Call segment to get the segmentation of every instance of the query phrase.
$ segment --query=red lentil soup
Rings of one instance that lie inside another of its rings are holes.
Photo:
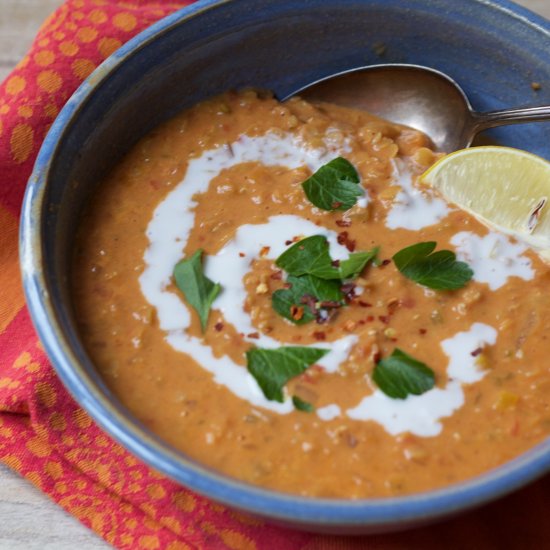
[[[437,488],[481,474],[533,447],[550,434],[550,376],[546,359],[550,319],[547,297],[550,270],[532,250],[508,236],[496,233],[415,181],[437,158],[424,135],[355,110],[294,99],[282,104],[266,94],[250,90],[212,98],[179,115],[143,138],[100,186],[82,220],[74,260],[71,289],[82,339],[103,378],[122,403],[155,433],[191,457],[230,476],[267,488],[309,496],[355,498],[401,495]],[[456,288],[433,288],[422,278],[429,252],[413,245],[433,242],[436,251],[444,251]],[[322,278],[306,252],[315,244],[329,277]],[[408,247],[408,265],[421,265],[415,276],[394,255]]]

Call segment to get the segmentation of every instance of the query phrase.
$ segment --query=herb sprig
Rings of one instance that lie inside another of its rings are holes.
[[[395,254],[392,258],[398,270],[406,277],[424,286],[437,290],[453,290],[464,287],[473,277],[473,271],[465,262],[457,261],[455,253],[449,250],[442,250],[433,252],[436,247],[436,242],[422,242],[405,248]]]
[[[325,236],[319,235],[315,235],[296,242],[276,259],[275,264],[284,270],[290,275],[296,276],[311,275],[323,279],[340,279],[340,274],[338,269],[332,264],[332,260],[329,253],[329,244]]]
[[[433,370],[423,363],[415,359],[398,348],[396,348],[389,357],[380,360],[375,367],[373,374],[373,380],[382,391],[391,398],[400,399],[404,399],[409,395],[421,395],[434,387],[435,383],[435,376]]]
[[[288,320],[299,325],[312,321],[322,315],[321,311],[330,303],[334,308],[344,305],[340,282],[332,280],[325,280],[309,275],[298,277],[290,275],[287,279],[288,288],[275,291],[272,296],[272,307],[279,314]]]
[[[309,201],[319,208],[327,211],[342,210],[348,210],[356,204],[357,200],[364,192],[360,185],[360,180],[358,172],[351,163],[342,157],[337,157],[320,168],[315,173],[301,184]]]
[[[332,280],[354,279],[360,274],[369,262],[375,259],[379,250],[378,246],[369,251],[351,253],[348,259],[335,263],[329,255],[329,243],[325,236],[315,235],[298,241],[277,258],[276,265],[284,270],[290,275],[298,276],[305,275],[312,275],[321,279]]]
[[[328,350],[308,347],[297,347],[285,346],[276,349],[253,348],[246,352],[247,368],[250,373],[255,379],[267,399],[279,402],[284,402],[283,388],[289,380],[303,373],[312,365],[328,353]]]
[[[329,244],[325,236],[315,235],[297,242],[277,258],[276,265],[288,273],[287,288],[276,291],[272,296],[272,306],[274,310],[288,320],[299,325],[315,320],[320,323],[326,322],[340,306],[345,305],[343,287],[344,281],[354,279],[359,276],[369,262],[373,261],[377,256],[378,248],[369,251],[353,253],[345,260],[338,262],[332,260],[329,253]]]
[[[173,273],[176,285],[184,295],[187,301],[195,310],[199,316],[202,330],[204,332],[206,328],[211,307],[213,302],[221,290],[221,285],[212,281],[204,275],[202,262],[203,250],[199,249],[190,258],[182,260],[175,267]]]

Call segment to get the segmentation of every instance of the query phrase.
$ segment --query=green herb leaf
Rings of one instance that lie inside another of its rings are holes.
[[[343,295],[340,288],[340,281],[325,280],[309,275],[297,277],[290,275],[286,281],[291,285],[289,289],[283,289],[275,291],[272,296],[272,306],[275,311],[282,316],[295,324],[300,325],[307,323],[315,319],[316,315],[306,304],[301,298],[308,297],[313,298],[315,302],[340,302],[343,306]],[[296,308],[301,308],[300,314],[296,315]]]
[[[393,261],[400,272],[408,278],[424,286],[438,290],[452,290],[461,288],[469,282],[473,276],[473,270],[465,263],[457,260],[454,252],[447,250],[433,252],[436,246],[436,242],[423,242],[404,248],[393,256]]]
[[[338,210],[347,210],[356,204],[358,197],[364,194],[364,190],[359,186],[360,180],[359,175],[351,163],[342,157],[339,157],[334,159],[320,168],[309,178],[301,184],[309,201],[319,208],[329,211]]]
[[[379,251],[379,246],[372,249],[373,250],[362,252],[352,253],[347,260],[341,261],[339,267],[339,272],[341,279],[354,279],[359,276],[369,262],[375,260]]]
[[[277,258],[276,265],[286,271],[289,275],[300,276],[308,274],[326,280],[351,279],[356,278],[370,261],[375,261],[379,250],[378,246],[369,251],[352,253],[347,260],[340,261],[338,268],[333,265],[329,252],[329,245],[325,236],[316,235],[298,241]]]
[[[220,285],[210,280],[203,274],[202,259],[203,250],[199,249],[191,258],[180,261],[174,268],[174,278],[177,286],[184,295],[188,303],[195,309],[199,316],[203,333],[206,327],[211,306],[221,289]]]
[[[433,371],[423,363],[415,359],[399,349],[396,348],[390,357],[381,360],[376,366],[373,373],[373,380],[383,392],[391,398],[404,399],[409,395],[421,395],[434,387],[435,383],[435,376]]]
[[[284,401],[282,389],[289,380],[303,373],[310,366],[327,354],[329,350],[306,347],[281,347],[273,349],[252,348],[246,352],[248,370],[258,383],[267,399],[280,402]]]
[[[333,266],[329,251],[329,245],[326,237],[320,235],[316,235],[301,240],[293,245],[277,258],[276,265],[284,270],[290,275],[299,276],[309,274],[324,279],[339,279],[340,275],[338,269]]]
[[[304,412],[312,412],[316,409],[315,408],[312,404],[307,402],[303,400],[297,396],[293,396],[292,399],[293,404],[296,409]]]

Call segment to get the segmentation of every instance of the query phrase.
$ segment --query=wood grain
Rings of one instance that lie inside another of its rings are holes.
[[[19,476],[0,464],[0,550],[106,550],[109,546]],[[4,79],[17,62],[23,57],[42,21],[61,4],[61,0],[0,0],[0,82]],[[521,0],[516,2],[550,19],[550,0]]]
[[[74,518],[65,512],[38,490],[2,465],[0,465],[0,550],[106,550],[110,547],[91,531],[87,529]]]

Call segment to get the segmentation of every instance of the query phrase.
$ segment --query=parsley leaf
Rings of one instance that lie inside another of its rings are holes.
[[[359,276],[368,263],[376,258],[379,251],[379,247],[376,247],[369,251],[359,252],[350,254],[348,259],[340,262],[339,269],[340,279],[354,279]]]
[[[377,247],[369,251],[352,253],[347,260],[339,261],[339,268],[334,265],[329,253],[329,244],[325,236],[316,235],[298,241],[277,258],[276,265],[286,271],[289,275],[300,276],[308,274],[325,280],[351,279],[356,278],[362,271],[368,263],[376,258],[379,248]]]
[[[275,291],[272,296],[272,307],[279,314],[293,323],[300,325],[311,321],[317,317],[317,312],[312,310],[307,304],[321,302],[333,302],[343,304],[343,294],[340,288],[340,282],[332,280],[325,280],[309,275],[298,277],[290,275],[286,281],[291,285],[290,288]]]
[[[473,276],[473,270],[465,263],[457,260],[454,252],[447,250],[433,251],[437,245],[434,241],[419,243],[405,248],[393,255],[393,261],[400,272],[408,278],[424,286],[438,290],[451,290],[462,288]]]
[[[182,260],[175,266],[173,274],[177,286],[184,295],[188,303],[195,309],[199,316],[203,333],[206,327],[211,306],[213,302],[221,290],[221,285],[212,281],[203,274],[202,261],[203,250],[199,249],[191,258]]]
[[[325,279],[340,279],[339,271],[332,265],[332,261],[329,252],[329,245],[326,237],[319,235],[315,235],[298,241],[277,258],[276,265],[284,270],[290,275],[299,276],[308,274]]]
[[[435,376],[433,371],[423,363],[415,359],[399,349],[397,347],[390,357],[380,360],[376,366],[373,373],[373,380],[383,392],[391,398],[404,399],[410,394],[417,395],[421,395],[434,387],[435,383]]]
[[[337,157],[317,170],[313,175],[301,184],[309,201],[319,208],[329,211],[338,210],[347,210],[356,204],[357,200],[364,192],[360,185],[360,181],[358,173],[351,163],[342,157]]]
[[[290,283],[290,288],[279,290],[273,293],[272,298],[273,309],[282,316],[294,323],[299,325],[307,323],[315,319],[320,323],[327,322],[334,314],[336,309],[344,305],[342,287],[343,281],[356,278],[363,270],[368,263],[376,258],[378,251],[378,247],[370,251],[353,253],[345,260],[338,262],[333,262],[329,253],[329,244],[325,236],[315,235],[297,242],[277,258],[276,265],[290,274],[286,282]]]
[[[306,347],[281,347],[274,349],[251,348],[246,353],[248,371],[255,379],[267,399],[282,402],[284,398],[282,389],[289,380],[303,373],[310,366],[327,354],[329,350]]]
[[[296,409],[304,412],[312,412],[316,409],[315,408],[312,404],[303,400],[299,397],[297,396],[293,396],[292,399],[293,404]]]

